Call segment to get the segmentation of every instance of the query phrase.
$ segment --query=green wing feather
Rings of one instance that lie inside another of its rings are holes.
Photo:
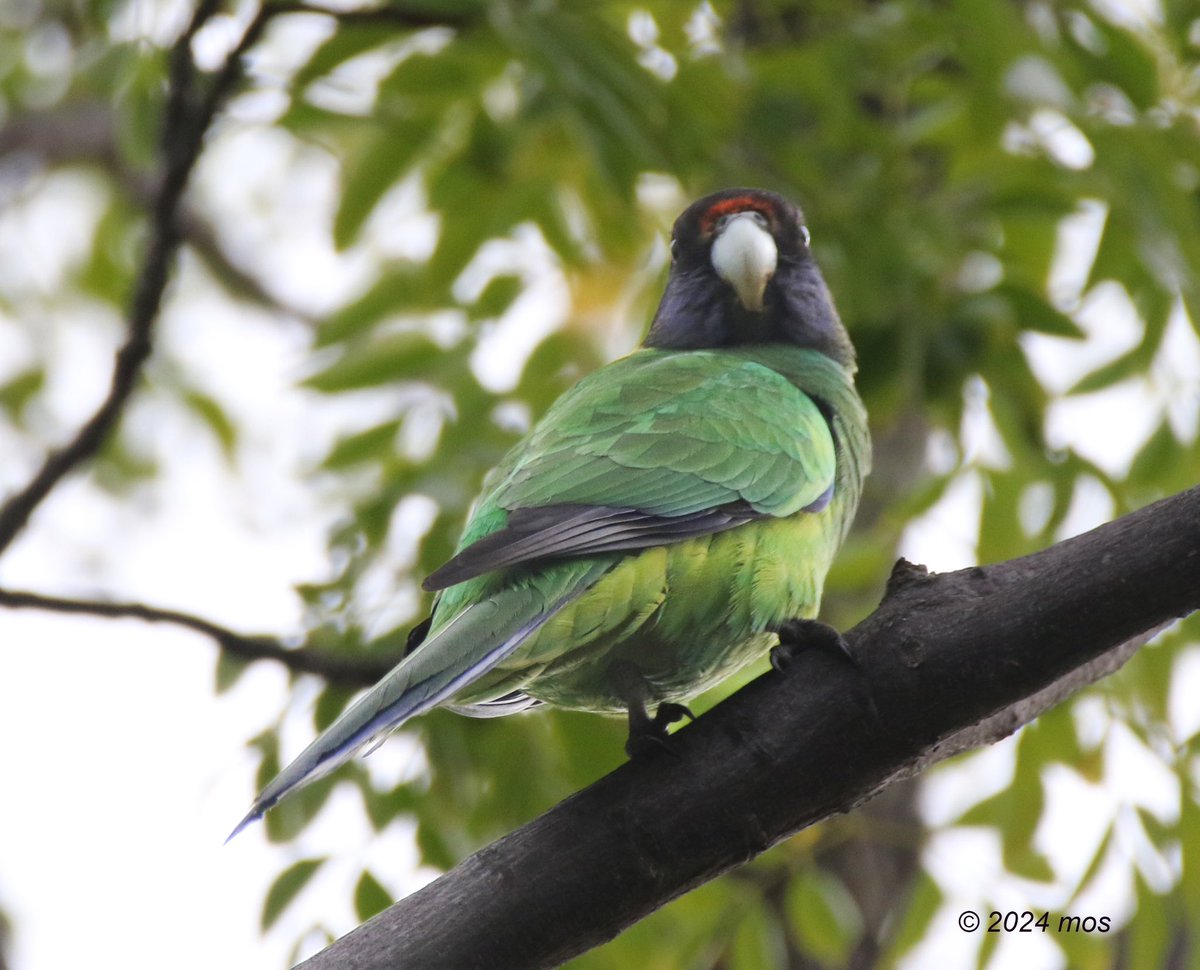
[[[763,514],[788,515],[816,500],[833,482],[835,455],[829,428],[813,400],[777,372],[757,362],[718,352],[669,353],[649,350],[634,354],[587,378],[560,399],[527,440],[508,477],[494,488],[494,504],[508,510],[562,503],[634,507],[649,513],[672,517],[742,500]]]
[[[670,353],[648,350],[624,358],[583,381],[561,398],[497,471],[468,526],[457,556],[427,579],[426,588],[441,589],[499,568],[548,557],[644,548],[732,528],[758,516],[787,516],[827,499],[836,477],[836,453],[831,428],[816,402],[785,377],[759,361],[721,352]]]

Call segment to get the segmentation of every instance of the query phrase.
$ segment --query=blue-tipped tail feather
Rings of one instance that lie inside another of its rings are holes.
[[[592,577],[556,602],[547,605],[540,593],[528,587],[503,590],[487,600],[469,606],[442,627],[433,632],[423,644],[352,705],[264,788],[247,814],[226,839],[227,843],[289,794],[336,769],[377,738],[396,729],[407,720],[436,707],[507,658],[555,612],[590,586],[596,577]]]

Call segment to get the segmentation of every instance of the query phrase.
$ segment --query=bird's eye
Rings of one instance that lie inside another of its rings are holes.
[[[811,234],[807,226],[801,225],[799,229],[805,247],[809,247],[811,240]]]
[[[672,237],[669,244],[669,249],[672,260],[677,259],[678,255],[679,242],[677,238]]]

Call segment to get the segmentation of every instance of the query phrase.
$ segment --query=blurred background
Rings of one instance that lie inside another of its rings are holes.
[[[897,554],[943,570],[1025,554],[1195,483],[1200,467],[1200,12],[1190,0],[744,0],[735,3],[416,0],[379,6],[287,4],[248,53],[245,76],[207,136],[182,211],[183,240],[142,381],[98,458],[56,487],[0,562],[0,590],[32,590],[88,604],[139,602],[340,659],[347,676],[338,684],[272,660],[251,663],[176,625],[0,608],[0,967],[40,970],[119,959],[123,967],[285,967],[622,762],[622,722],[554,711],[480,723],[437,711],[220,848],[256,789],[401,652],[408,629],[429,610],[419,579],[447,558],[483,474],[566,386],[639,342],[665,279],[669,224],[688,200],[718,187],[747,183],[784,192],[804,205],[818,258],[855,342],[878,457],[856,528],[829,580],[822,618],[845,629],[873,609]],[[1003,742],[895,786],[859,810],[811,828],[570,964],[573,968],[1200,967],[1200,626],[1193,619],[1169,629],[1122,670]],[[4,0],[0,15],[0,495],[16,492],[103,400],[145,249],[167,82],[167,52],[192,14],[187,0]],[[204,71],[220,67],[259,5],[228,1],[195,36],[190,50]],[[967,935],[956,924],[963,909],[1052,913],[1048,932]],[[1110,932],[1055,932],[1059,914],[1111,918]],[[706,710],[758,668],[694,705]]]

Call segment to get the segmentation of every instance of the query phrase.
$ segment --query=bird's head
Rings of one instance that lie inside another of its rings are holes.
[[[815,348],[850,366],[854,354],[809,247],[810,236],[800,208],[778,194],[758,189],[725,189],[694,202],[676,219],[671,242],[672,264],[668,283],[645,345],[673,349],[698,349],[754,343],[786,342]]]

